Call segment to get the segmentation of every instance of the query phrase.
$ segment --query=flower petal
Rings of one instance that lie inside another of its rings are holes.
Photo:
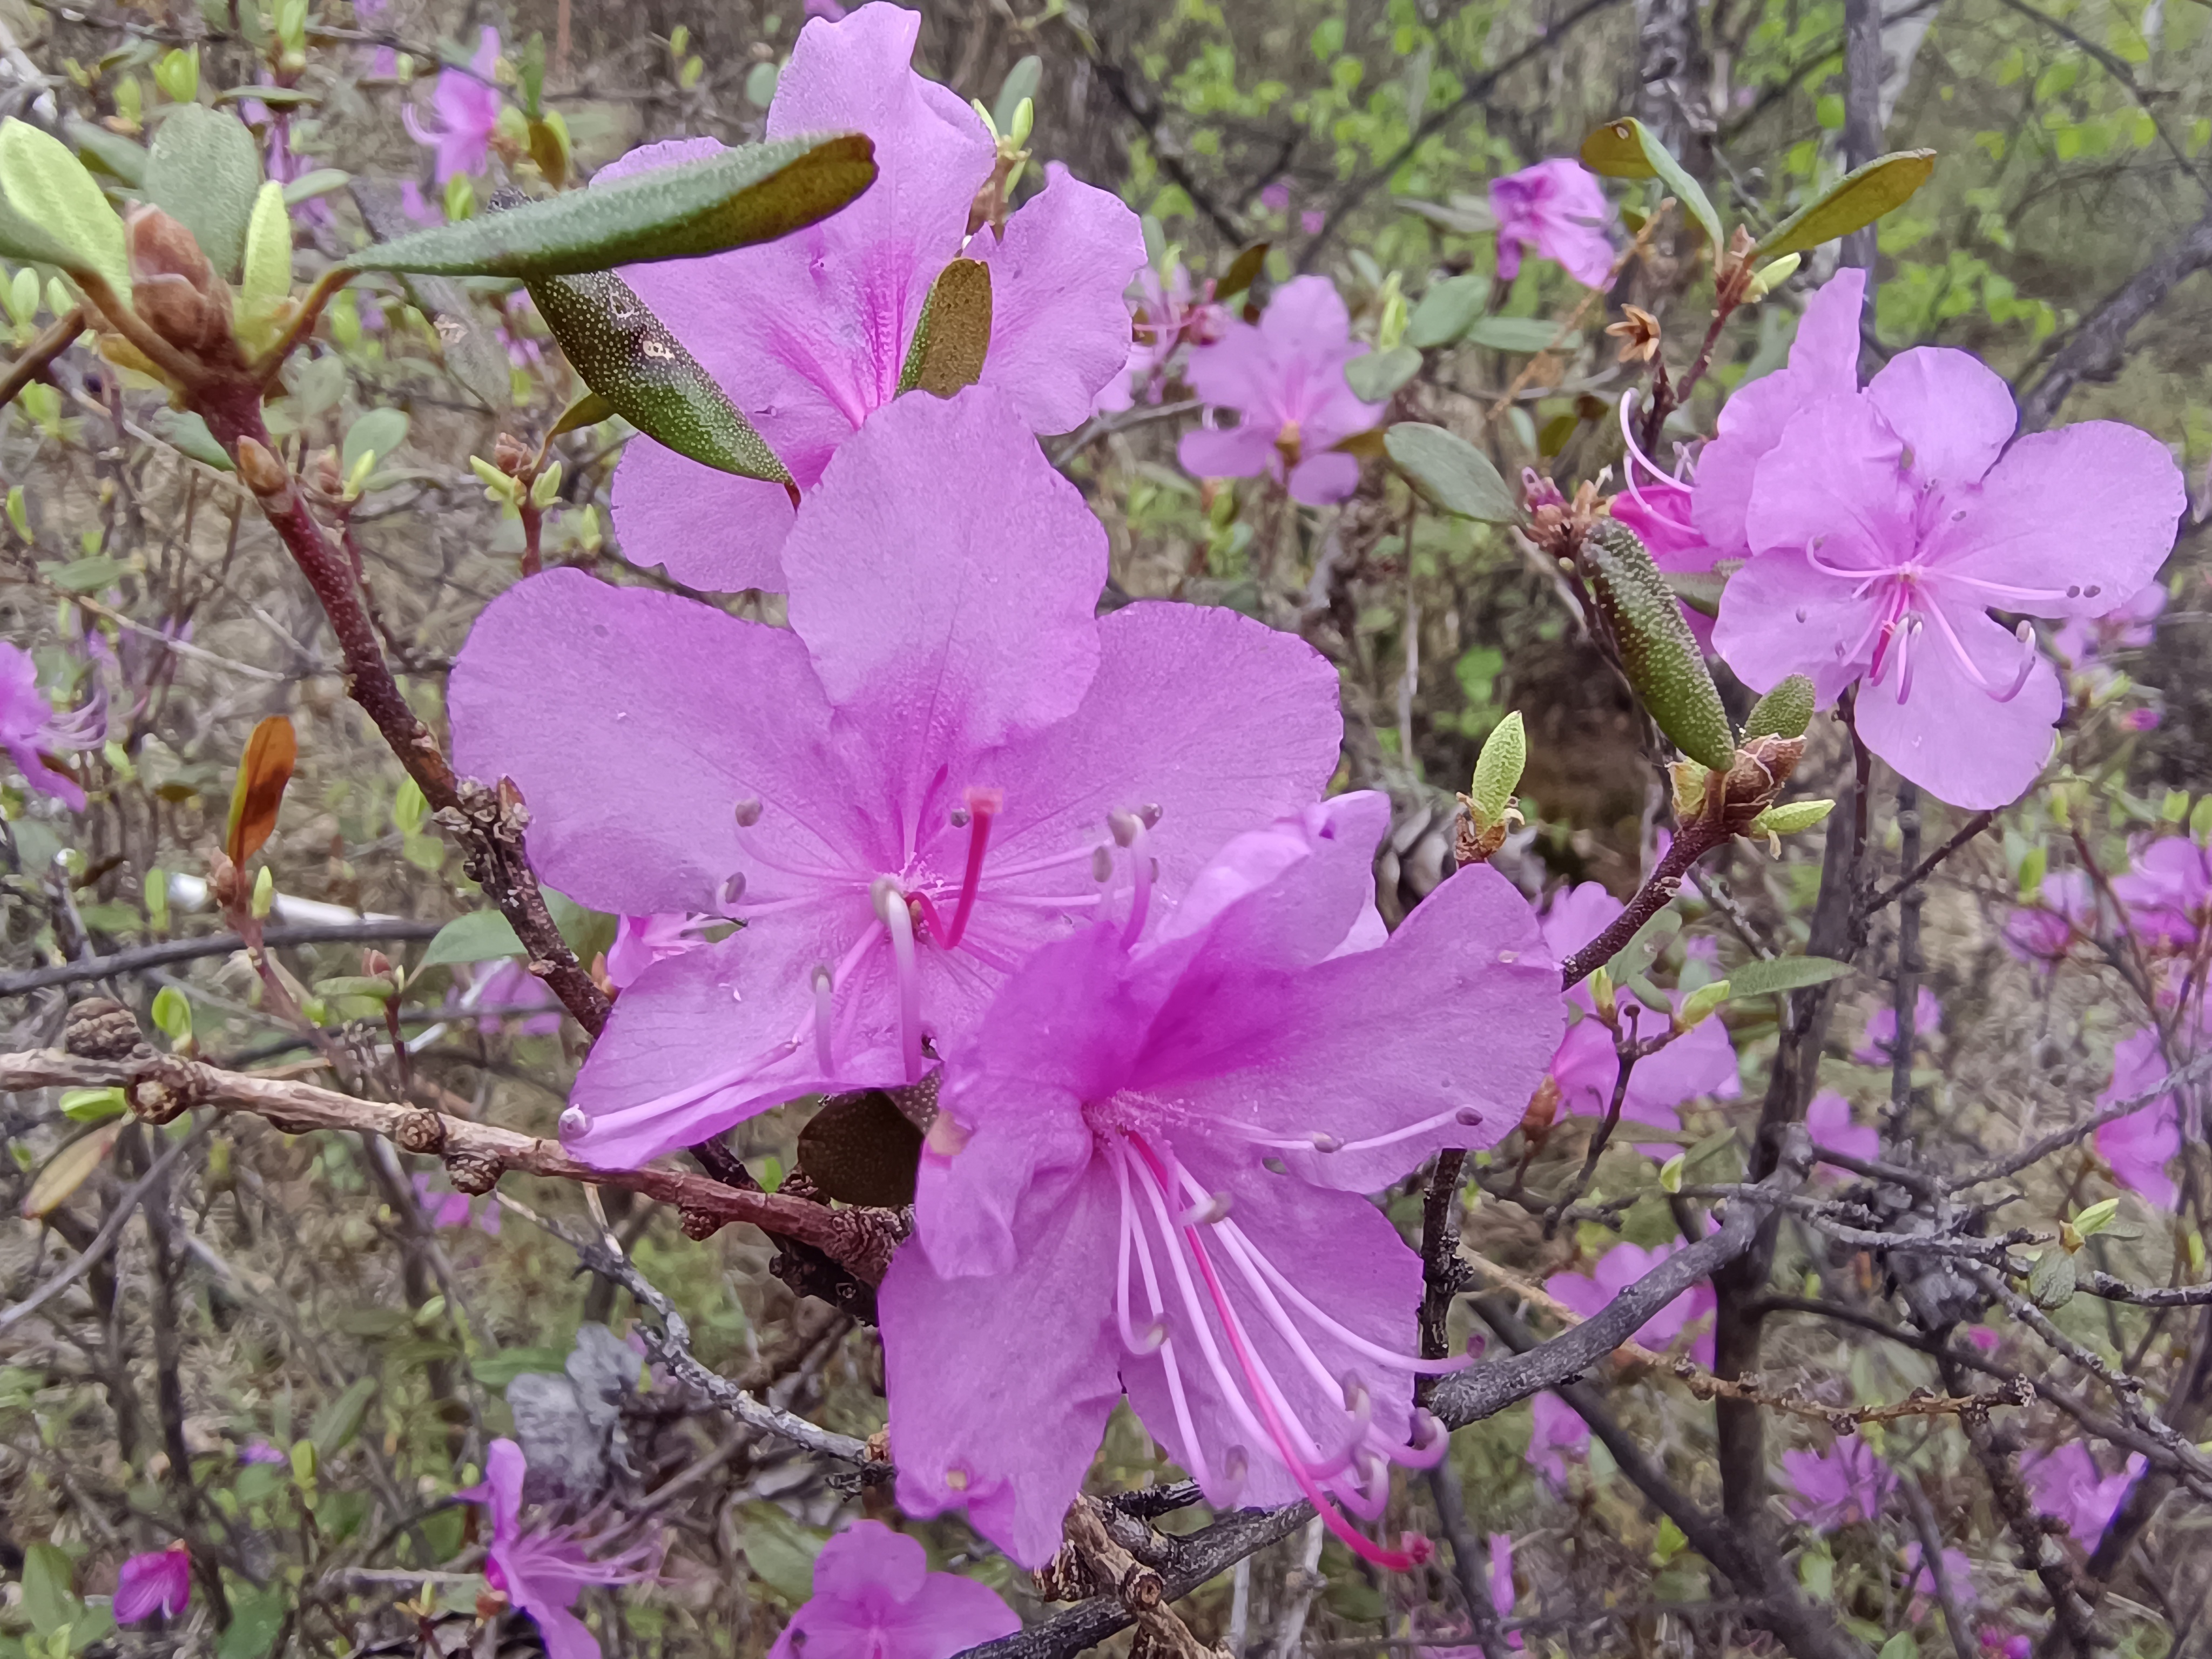
[[[676,581],[708,592],[734,592],[750,587],[781,592],[786,585],[779,551],[792,526],[793,510],[783,485],[728,474],[697,463],[642,435],[631,439],[617,466],[609,507],[625,559],[644,568],[659,565]]]
[[[1074,179],[1061,163],[1046,166],[1047,186],[1008,218],[1002,238],[982,233],[970,241],[969,252],[990,266],[993,283],[992,331],[981,380],[1006,396],[1028,426],[1038,434],[1069,431],[1087,419],[1096,394],[1121,374],[1132,349],[1131,319],[1124,289],[1146,259],[1139,220],[1118,198]]]
[[[1238,477],[1260,476],[1278,464],[1275,428],[1263,421],[1249,420],[1234,428],[1196,427],[1184,433],[1178,443],[1178,459],[1184,470],[1199,477]]]
[[[1978,483],[1995,463],[2016,428],[2017,413],[2008,383],[1968,352],[1923,346],[1899,354],[1872,378],[1865,393],[1906,446],[1915,480],[1954,489]]]
[[[513,778],[530,807],[532,859],[545,880],[587,905],[621,915],[718,910],[720,884],[746,866],[746,852],[772,851],[786,862],[819,862],[835,844],[857,866],[878,850],[862,844],[845,805],[842,770],[830,750],[829,713],[799,641],[787,632],[732,618],[702,604],[646,590],[612,588],[575,570],[553,570],[517,584],[482,613],[453,672],[449,696],[458,768],[481,779]],[[742,842],[732,810],[747,797],[764,800],[769,810]]]
[[[1816,569],[1802,550],[1778,550],[1760,555],[1729,579],[1711,635],[1715,649],[1737,677],[1755,690],[1767,690],[1791,674],[1801,673],[1813,678],[1820,706],[1828,707],[1863,670],[1881,602],[1875,595],[1853,597],[1853,584]]]
[[[887,1394],[896,1404],[889,1424],[901,1508],[924,1517],[965,1506],[970,1524],[1024,1566],[1040,1567],[1057,1552],[1065,1510],[1079,1492],[1121,1389],[1115,1371],[1118,1340],[1112,1334],[1112,1273],[1119,1209],[1111,1185],[1091,1175],[1060,1191],[1033,1193],[1018,1220],[1023,1256],[1006,1275],[943,1279],[922,1250],[909,1244],[895,1257],[878,1294]]]
[[[1898,695],[1905,678],[1899,666],[1891,666],[1881,687],[1863,687],[1856,704],[1856,726],[1869,748],[1904,775],[1951,805],[1967,809],[1999,808],[2015,801],[2034,783],[2051,754],[2065,695],[2048,660],[2038,656],[2019,695],[2002,702],[1968,677],[1935,617],[1911,643],[1911,696],[1900,704]],[[2008,687],[2018,673],[2023,648],[2019,641],[1984,611],[1945,605],[1941,618],[1956,635],[1986,684]]]
[[[1331,451],[1308,457],[1292,469],[1285,483],[1291,498],[1310,505],[1326,505],[1344,500],[1358,488],[1359,462],[1350,453]]]

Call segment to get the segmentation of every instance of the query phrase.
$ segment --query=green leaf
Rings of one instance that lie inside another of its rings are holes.
[[[214,438],[204,418],[196,412],[162,408],[155,410],[148,425],[154,434],[192,459],[223,472],[234,472],[234,464]]]
[[[473,1361],[470,1368],[476,1381],[487,1389],[502,1390],[518,1376],[528,1373],[562,1374],[568,1351],[556,1346],[538,1346],[501,1348]]]
[[[1270,246],[1267,241],[1259,241],[1248,246],[1239,252],[1216,287],[1215,298],[1220,302],[1248,292],[1262,273]]]
[[[1937,154],[1933,149],[1917,149],[1882,155],[1850,172],[1827,192],[1782,222],[1759,241],[1753,256],[1761,259],[1811,250],[1869,225],[1911,198],[1932,174]]]
[[[1847,975],[1851,970],[1847,963],[1820,957],[1795,956],[1749,963],[1731,969],[1728,975],[1732,994],[1736,999],[1796,990],[1825,983]]]
[[[26,1544],[21,1573],[22,1610],[39,1636],[47,1636],[72,1620],[82,1609],[73,1592],[73,1564],[68,1553],[52,1543],[40,1541]]]
[[[284,187],[284,200],[289,208],[345,187],[352,176],[343,170],[326,167],[315,169],[286,184]]]
[[[833,213],[861,192],[876,178],[872,143],[861,135],[793,139],[729,150],[703,161],[647,170],[617,181],[374,245],[353,257],[351,269],[459,276],[489,275],[530,280],[603,270],[617,264],[698,256],[775,239]]]
[[[1735,733],[1701,653],[1675,597],[1641,542],[1625,524],[1607,518],[1594,523],[1582,540],[1582,564],[1592,600],[1607,624],[1631,687],[1662,732],[1685,754],[1714,771],[1725,772],[1735,761]]]
[[[1717,572],[1685,572],[1668,571],[1662,573],[1668,586],[1683,604],[1709,617],[1717,617],[1727,578]]]
[[[794,1607],[805,1601],[812,1594],[814,1559],[823,1547],[823,1536],[797,1522],[775,1504],[757,1500],[740,1508],[746,1562],[753,1575]]]
[[[440,965],[471,963],[524,955],[524,947],[507,918],[497,910],[484,910],[465,915],[445,925],[429,942],[416,971]]]
[[[1656,912],[1606,965],[1607,972],[1615,981],[1624,983],[1644,975],[1679,933],[1683,923],[1680,913],[1670,906]]]
[[[278,331],[278,314],[291,292],[293,243],[291,222],[280,185],[272,180],[260,186],[250,216],[243,256],[241,284],[235,332],[250,354],[272,344]]]
[[[175,1042],[191,1036],[193,1026],[191,1011],[188,997],[174,985],[163,987],[157,994],[152,1005],[151,1018],[157,1029]]]
[[[940,271],[925,301],[900,378],[899,392],[917,389],[944,398],[980,379],[989,343],[993,313],[993,295],[989,267],[977,261],[956,258]]]
[[[1017,61],[1004,80],[992,109],[995,131],[1001,135],[1011,133],[1018,106],[1025,99],[1034,100],[1041,87],[1042,66],[1041,57],[1031,53]]]
[[[146,149],[134,141],[96,124],[70,116],[63,121],[63,137],[87,166],[106,173],[126,188],[143,188],[148,177],[149,156]]]
[[[1705,230],[1717,254],[1727,241],[1718,216],[1700,185],[1656,137],[1634,118],[1624,118],[1595,128],[1585,140],[1581,154],[1584,164],[1604,176],[1627,178],[1656,177]]]
[[[1486,309],[1492,279],[1485,274],[1469,272],[1431,285],[1408,319],[1403,337],[1406,345],[1425,349],[1449,344],[1464,335]]]
[[[1765,735],[1795,739],[1804,736],[1815,711],[1817,700],[1814,684],[1807,676],[1791,674],[1784,678],[1759,700],[1747,717],[1743,734],[1746,743]]]
[[[1346,381],[1355,395],[1364,402],[1376,403],[1387,400],[1419,373],[1422,363],[1421,353],[1409,346],[1401,345],[1383,352],[1371,352],[1352,360],[1346,367]]]
[[[618,413],[612,404],[595,392],[587,389],[564,410],[552,429],[552,435],[557,436],[566,433],[594,426],[617,416]]]
[[[572,364],[605,406],[671,449],[716,470],[792,486],[791,474],[738,408],[624,280],[610,271],[582,276],[544,278],[527,284],[532,298]]]
[[[1476,320],[1466,334],[1466,343],[1510,353],[1530,355],[1553,349],[1566,352],[1578,349],[1582,338],[1578,331],[1570,330],[1563,337],[1557,324],[1546,319],[1489,316]]]
[[[1485,522],[1508,523],[1519,518],[1519,504],[1491,460],[1466,440],[1437,426],[1417,422],[1402,422],[1389,428],[1383,442],[1389,456],[1425,497],[1447,512]]]
[[[394,454],[407,435],[410,422],[406,411],[387,406],[368,410],[351,423],[345,433],[341,453],[341,473],[349,477],[362,455],[370,453],[382,459]]]
[[[88,1124],[105,1122],[123,1115],[129,1109],[121,1087],[119,1086],[64,1090],[59,1103],[62,1114],[74,1121]]]
[[[314,1416],[308,1433],[320,1458],[325,1461],[349,1444],[359,1432],[369,1401],[376,1391],[379,1381],[374,1376],[358,1377],[338,1396],[325,1404]]]
[[[82,594],[95,593],[112,586],[131,573],[130,565],[105,556],[93,556],[56,567],[44,568],[43,573],[52,583],[67,592]]]
[[[1397,198],[1394,205],[1423,218],[1449,232],[1466,235],[1486,235],[1497,230],[1497,216],[1484,197],[1456,194],[1446,204],[1409,198]]]
[[[144,185],[149,200],[189,228],[219,276],[228,281],[238,270],[263,177],[260,154],[250,131],[234,116],[193,104],[179,106],[162,122],[154,139]]]
[[[68,270],[90,272],[103,279],[119,298],[127,301],[131,289],[122,222],[96,182],[62,142],[12,117],[0,125],[0,191],[13,217],[33,226],[32,238],[47,251],[23,252],[0,246],[17,257],[55,264]],[[0,228],[2,236],[15,227]]]
[[[282,1627],[290,1605],[291,1593],[279,1585],[264,1590],[231,1591],[232,1623],[214,1639],[215,1659],[265,1659]]]
[[[286,111],[321,102],[320,94],[304,88],[280,87],[264,84],[250,84],[232,87],[215,94],[214,102],[221,105],[251,100],[259,102],[270,110]]]

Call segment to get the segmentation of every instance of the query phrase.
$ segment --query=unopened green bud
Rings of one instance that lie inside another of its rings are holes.
[[[1588,982],[1595,1009],[1599,1018],[1609,1025],[1614,1022],[1617,1013],[1617,1000],[1613,981],[1606,965],[1601,963],[1591,974]]]
[[[481,457],[471,455],[469,459],[469,465],[484,485],[487,499],[509,511],[519,510],[521,489],[515,479]]]
[[[1018,149],[1024,147],[1034,126],[1034,100],[1024,96],[1017,106],[1012,120],[1011,131],[1007,136],[1014,148]]]
[[[532,507],[542,511],[557,498],[562,474],[562,464],[556,459],[534,480],[530,491],[530,500]]]
[[[1690,994],[1674,1016],[1674,1027],[1678,1035],[1692,1030],[1725,1003],[1730,995],[1730,983],[1724,979],[1710,982]]]
[[[267,865],[263,865],[257,875],[251,903],[252,914],[256,920],[265,919],[273,906],[275,893],[273,873]]]
[[[374,451],[364,451],[357,459],[346,477],[343,490],[343,498],[349,501],[358,499],[379,459]]]
[[[289,1462],[295,1481],[302,1486],[310,1486],[314,1480],[318,1472],[318,1450],[312,1440],[301,1439],[295,1442],[289,1450]]]
[[[2087,1206],[2071,1220],[2073,1227],[2085,1239],[2108,1230],[2117,1217],[2119,1206],[2118,1198],[2108,1198]]]
[[[1780,837],[1808,830],[1826,820],[1836,805],[1832,799],[1789,803],[1771,807],[1759,813],[1748,826],[1748,833],[1755,836],[1763,836],[1768,840],[1770,854],[1780,856]]]
[[[1662,1164],[1659,1176],[1659,1182],[1662,1190],[1671,1194],[1679,1193],[1682,1185],[1687,1155],[1678,1152]]]
[[[1816,694],[1813,681],[1801,674],[1786,677],[1759,700],[1750,714],[1743,732],[1746,744],[1763,736],[1797,738],[1804,736],[1816,708]]]
[[[156,994],[152,1007],[152,1018],[156,1027],[176,1043],[189,1038],[192,1033],[192,1015],[188,998],[174,986],[166,986]]]
[[[27,544],[33,539],[27,515],[27,499],[23,485],[18,484],[9,487],[6,497],[6,512],[9,521],[20,538]]]
[[[1479,832],[1503,821],[1512,804],[1525,767],[1527,757],[1525,724],[1518,710],[1507,714],[1486,739],[1474,769],[1469,796],[1471,816]]]
[[[2191,836],[2200,845],[2212,842],[2212,793],[2197,800],[2188,818],[2189,830]]]
[[[1000,137],[990,107],[980,99],[972,97],[969,100],[971,108],[975,111],[994,141]]]
[[[1782,257],[1760,268],[1753,276],[1745,295],[1745,303],[1757,303],[1764,300],[1775,289],[1794,274],[1802,264],[1802,255],[1794,252]]]
[[[167,873],[158,866],[148,869],[143,885],[144,908],[151,927],[155,933],[167,933],[170,921]]]

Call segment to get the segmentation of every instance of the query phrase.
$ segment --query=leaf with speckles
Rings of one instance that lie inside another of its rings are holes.
[[[923,307],[901,375],[899,392],[919,390],[945,398],[980,379],[989,343],[993,316],[993,292],[989,267],[975,260],[955,258],[935,278]]]

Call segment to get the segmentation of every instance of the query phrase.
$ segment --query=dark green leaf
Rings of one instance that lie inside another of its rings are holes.
[[[1431,285],[1410,315],[1403,337],[1406,345],[1425,349],[1448,345],[1464,335],[1486,308],[1492,278],[1480,273],[1466,273]]]
[[[590,428],[617,416],[618,412],[610,402],[595,392],[587,390],[568,405],[553,428],[552,435],[557,436],[568,432]]]
[[[1402,344],[1386,352],[1374,352],[1352,359],[1346,367],[1346,380],[1356,396],[1364,402],[1381,402],[1389,398],[1418,374],[1423,362],[1419,351]]]
[[[307,89],[261,84],[252,84],[230,88],[216,94],[213,101],[220,105],[250,100],[258,101],[271,110],[288,110],[320,103],[320,95]]]
[[[1664,734],[1685,754],[1708,768],[1723,772],[1734,763],[1735,733],[1705,660],[1673,592],[1638,538],[1626,525],[1607,518],[1594,524],[1582,540],[1582,563],[1594,605],[1605,618],[1632,689]]]
[[[144,180],[149,200],[189,228],[219,276],[228,280],[235,274],[243,253],[247,228],[262,181],[260,154],[250,131],[233,115],[193,104],[180,106],[163,120],[155,137]]]
[[[532,298],[579,374],[611,411],[620,414],[646,434],[696,461],[726,472],[792,486],[792,476],[737,406],[623,280],[611,271],[582,276],[544,278],[528,284]]]
[[[1520,505],[1489,458],[1460,436],[1435,425],[1405,422],[1389,428],[1383,443],[1389,458],[1425,497],[1447,512],[1485,522],[1508,523],[1519,518]]]
[[[957,258],[948,264],[933,282],[917,324],[900,379],[899,391],[920,390],[943,398],[977,381],[982,370],[989,343],[993,314],[993,295],[989,267],[977,261]]]
[[[1270,245],[1264,240],[1249,246],[1239,252],[1216,287],[1215,296],[1218,301],[1225,301],[1249,290],[1262,272]]]
[[[1717,252],[1725,246],[1725,236],[1719,218],[1701,186],[1656,137],[1634,118],[1623,118],[1594,129],[1585,140],[1581,154],[1583,162],[1594,171],[1607,176],[1626,178],[1656,177],[1705,230]]]
[[[137,189],[146,185],[149,163],[148,150],[131,139],[97,124],[70,116],[63,124],[64,137],[87,165],[105,173],[127,188]]]
[[[860,134],[794,139],[729,150],[702,161],[647,170],[616,181],[380,243],[353,257],[351,268],[454,276],[491,275],[529,280],[608,270],[614,265],[702,255],[772,240],[824,217],[859,195],[876,178],[872,143]]]
[[[1880,156],[1849,173],[1826,194],[1796,212],[1760,240],[1754,251],[1754,258],[1766,260],[1795,252],[1808,251],[1865,227],[1910,199],[1932,174],[1937,153],[1931,149],[1917,149]]]
[[[2027,1279],[2027,1295],[2036,1306],[2047,1312],[2063,1308],[2074,1296],[2077,1287],[2077,1273],[2072,1255],[2057,1243],[2046,1246],[2033,1265]]]
[[[68,1554],[52,1543],[40,1541],[26,1544],[21,1574],[23,1613],[30,1620],[33,1630],[43,1638],[71,1621],[81,1607],[73,1593],[73,1564]]]
[[[848,1203],[895,1208],[913,1203],[923,1134],[884,1091],[876,1090],[830,1097],[799,1133],[797,1165],[828,1197]]]
[[[362,1376],[354,1381],[343,1393],[321,1407],[313,1419],[308,1433],[322,1459],[326,1460],[349,1443],[358,1433],[369,1401],[376,1391],[379,1381],[374,1376]]]
[[[1730,970],[1727,975],[1733,999],[1796,990],[1818,985],[1843,976],[1850,971],[1848,964],[1821,957],[1799,956],[1752,962]]]
[[[224,472],[234,471],[234,464],[215,440],[204,418],[196,412],[175,410],[165,407],[155,410],[148,425],[154,434],[194,460]]]
[[[1770,735],[1791,739],[1804,737],[1818,702],[1814,681],[1803,675],[1789,675],[1759,700],[1747,718],[1744,733],[1745,742]]]
[[[1041,87],[1042,67],[1041,57],[1030,53],[1016,62],[1003,82],[993,109],[994,124],[999,135],[1010,134],[1019,103],[1025,99],[1034,100]]]
[[[1571,330],[1563,336],[1557,324],[1545,319],[1489,316],[1477,319],[1467,332],[1466,343],[1510,353],[1531,354],[1547,350],[1572,351],[1580,346],[1580,333]]]

